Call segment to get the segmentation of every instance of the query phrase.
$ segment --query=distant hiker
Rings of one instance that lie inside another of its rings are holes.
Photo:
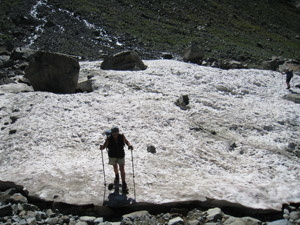
[[[290,89],[290,82],[293,76],[293,71],[288,69],[286,69],[284,73],[281,73],[286,75],[286,79],[287,89]]]
[[[126,178],[125,171],[125,153],[124,149],[125,143],[131,151],[132,149],[133,151],[133,147],[125,137],[124,135],[119,133],[119,128],[115,127],[111,129],[111,134],[107,136],[107,138],[104,144],[100,146],[100,150],[104,150],[104,149],[108,148],[109,164],[113,165],[115,176],[115,183],[119,183],[119,170],[120,170],[122,182],[122,192],[127,194],[128,190],[127,185],[125,179]]]

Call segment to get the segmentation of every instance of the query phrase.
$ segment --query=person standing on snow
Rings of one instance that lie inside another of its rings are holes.
[[[126,176],[125,171],[125,153],[124,149],[125,143],[131,151],[132,149],[133,151],[133,147],[125,137],[124,135],[119,133],[119,128],[115,127],[111,129],[111,135],[108,136],[104,144],[100,146],[100,150],[104,150],[104,149],[108,148],[109,164],[113,166],[114,171],[115,175],[115,183],[119,183],[119,170],[121,174],[122,184],[122,191],[124,194],[128,194],[128,190],[127,185],[125,180]]]
[[[286,69],[284,73],[281,73],[286,75],[286,79],[287,89],[290,89],[290,82],[293,76],[293,71],[288,69]]]

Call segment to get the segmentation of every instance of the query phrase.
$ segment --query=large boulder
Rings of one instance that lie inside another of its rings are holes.
[[[288,94],[283,97],[286,101],[287,100],[300,104],[300,94],[296,94],[292,93],[293,94]]]
[[[68,93],[74,93],[76,90],[79,74],[80,66],[78,60],[70,56],[56,53],[43,52],[41,51],[34,54],[32,60],[28,66],[25,71],[25,75],[29,80],[35,91],[46,91],[50,92],[67,94]]]
[[[262,62],[261,69],[266,70],[271,70],[275,71],[279,68],[278,67],[284,63],[284,59],[281,57],[279,57],[273,56],[271,60],[266,61]]]
[[[198,45],[192,44],[192,45],[185,49],[184,54],[183,60],[186,62],[188,62],[200,64],[202,63],[202,60],[204,56],[204,52]]]
[[[283,64],[279,66],[279,70],[280,72],[284,72],[286,69],[291,70],[295,72],[300,73],[300,62],[295,60],[289,60],[283,63]]]
[[[132,51],[125,51],[105,58],[101,65],[101,69],[106,70],[130,70],[134,71],[141,70],[145,70],[147,67],[140,58],[136,52]]]

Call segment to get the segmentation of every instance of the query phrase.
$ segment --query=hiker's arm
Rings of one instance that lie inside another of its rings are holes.
[[[128,147],[130,150],[133,150],[133,147],[129,142],[123,134],[124,142]]]
[[[100,145],[100,150],[103,150],[108,147],[109,142],[107,138],[105,142],[103,145]]]

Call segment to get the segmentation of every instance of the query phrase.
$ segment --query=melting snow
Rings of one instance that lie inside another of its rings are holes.
[[[158,203],[175,201],[202,200],[206,197],[236,202],[255,208],[271,208],[280,209],[283,202],[300,201],[300,159],[285,150],[289,142],[300,143],[299,131],[300,121],[299,113],[300,105],[281,99],[286,94],[284,77],[280,73],[260,70],[223,70],[205,67],[169,60],[145,61],[149,68],[144,71],[100,71],[100,62],[81,62],[81,75],[94,75],[94,87],[98,90],[88,94],[60,95],[49,93],[34,92],[14,94],[4,93],[0,95],[0,107],[1,127],[6,127],[0,134],[0,179],[13,181],[23,185],[33,194],[48,199],[76,203],[102,203],[104,192],[103,175],[99,145],[104,142],[103,132],[114,125],[118,126],[135,148],[134,157],[136,179],[137,201],[145,201]],[[184,111],[173,104],[181,94],[188,94],[191,100],[190,110]],[[127,181],[132,193],[132,176],[130,152],[126,151],[126,159]],[[108,183],[114,179],[105,151],[105,165]],[[147,152],[147,145],[154,145],[158,151],[155,155]],[[233,141],[238,146],[233,150],[228,147]],[[294,76],[293,82],[300,82],[299,76]],[[10,120],[12,116],[19,118],[15,123]],[[15,134],[8,134],[12,130],[16,130]]]

